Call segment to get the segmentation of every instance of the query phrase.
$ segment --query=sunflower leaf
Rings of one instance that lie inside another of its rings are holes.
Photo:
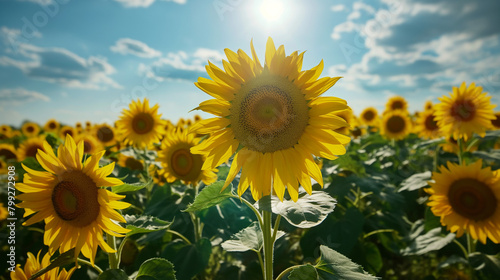
[[[162,258],[152,258],[145,261],[140,267],[137,275],[136,280],[144,280],[148,279],[155,280],[176,280],[174,266],[170,261]]]
[[[216,205],[229,198],[233,196],[232,192],[231,194],[232,184],[230,184],[226,189],[222,190],[223,184],[224,186],[224,181],[218,181],[202,189],[202,190],[196,197],[193,203],[189,205],[187,209],[184,210],[184,212],[194,212],[206,209]]]
[[[289,280],[314,280],[318,279],[318,274],[315,267],[309,264],[305,264],[307,265],[303,265],[296,268],[291,271],[288,277]]]
[[[300,228],[311,228],[321,223],[334,209],[337,201],[324,191],[313,191],[311,195],[304,193],[299,194],[297,202],[285,200],[282,203],[276,196],[268,196],[264,197],[257,202],[255,206],[261,210],[269,211],[270,210],[274,213],[282,216],[291,224]]]
[[[431,180],[432,175],[432,171],[426,171],[422,173],[418,173],[411,176],[402,182],[398,191],[399,192],[406,191],[410,191],[417,190],[428,185],[428,181]]]
[[[126,183],[122,185],[112,187],[112,192],[116,193],[133,192],[140,190],[144,188],[150,187],[153,185],[153,181],[151,180],[145,183],[142,182],[129,184],[127,183]]]
[[[140,233],[148,233],[167,229],[171,226],[172,222],[164,221],[157,218],[153,216],[149,216],[143,215],[142,216],[136,215],[124,215],[124,217],[127,222],[126,228],[132,230],[125,235],[129,236]]]
[[[318,279],[333,280],[363,280],[380,279],[376,277],[371,275],[364,271],[361,266],[353,262],[348,258],[334,250],[331,249],[323,245],[320,246],[321,257],[315,267],[318,273],[319,277]]]
[[[100,274],[97,280],[129,280],[129,278],[125,272],[123,270],[119,269],[109,269]]]
[[[445,246],[453,241],[455,237],[455,233],[449,233],[445,236],[441,235],[441,227],[435,228],[422,235],[421,233],[414,239],[408,247],[401,250],[401,255],[421,255],[433,251],[439,250]]]
[[[262,232],[259,226],[258,222],[254,222],[234,235],[233,235],[231,239],[224,241],[221,245],[223,249],[229,252],[244,252],[249,250],[260,251],[263,245],[263,241]],[[278,231],[277,234],[276,239],[278,239],[286,233],[282,231]]]
[[[493,279],[500,275],[500,254],[494,255],[487,255],[479,252],[475,252],[469,255],[469,262],[474,269],[482,272],[486,279]]]

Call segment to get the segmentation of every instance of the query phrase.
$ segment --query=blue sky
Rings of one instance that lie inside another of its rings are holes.
[[[277,45],[284,44],[287,53],[306,50],[304,68],[314,67],[322,58],[326,66],[322,76],[344,76],[326,95],[344,97],[356,114],[369,105],[382,110],[387,99],[394,95],[404,96],[410,102],[410,111],[421,110],[426,99],[436,102],[438,97],[451,91],[452,86],[459,86],[461,82],[475,82],[491,94],[493,103],[500,104],[500,0],[465,1],[459,0],[435,1],[426,0],[332,1],[278,0],[268,1],[216,0],[0,0],[0,122],[17,126],[27,119],[43,124],[52,117],[72,126],[77,122],[113,123],[132,99],[147,97],[153,103],[159,103],[162,116],[175,122],[181,117],[192,117],[196,112],[187,113],[209,97],[193,85],[199,76],[205,76],[204,67],[209,60],[220,66],[225,47],[233,50],[242,49],[248,53],[251,38],[262,61],[267,37],[271,36]]]

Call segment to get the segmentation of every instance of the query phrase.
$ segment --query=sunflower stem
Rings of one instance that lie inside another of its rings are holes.
[[[435,152],[433,160],[433,171],[436,172],[438,168],[438,163],[440,148],[440,146],[437,146],[436,150],[435,148]]]
[[[272,213],[264,210],[263,213],[263,227],[262,229],[263,233],[263,237],[264,245],[263,243],[264,255],[265,276],[264,280],[273,280],[273,252],[274,242],[272,238],[272,230],[271,226],[272,222]]]
[[[257,209],[249,202],[245,199],[244,198],[233,195],[232,197],[239,199],[242,202],[246,205],[253,211],[257,218],[259,222],[260,227],[263,228],[263,220],[261,215]]]
[[[456,141],[458,142],[458,149],[459,147],[458,153],[458,157],[459,165],[462,165],[463,161],[463,142],[462,138],[460,138]]]
[[[263,279],[265,279],[265,277],[266,277],[264,264],[261,252],[256,250],[255,251],[257,254],[261,268],[263,276]]]
[[[103,272],[103,270],[99,267],[96,265],[92,265],[89,261],[79,258],[77,259],[78,263],[83,264],[84,264],[95,269],[98,273],[98,274],[102,274]]]
[[[457,244],[462,251],[464,255],[464,257],[468,259],[468,255],[467,250],[456,238],[452,241],[456,244]]]
[[[466,235],[467,239],[467,251],[469,255],[475,252],[475,241],[468,232]]]
[[[184,241],[186,242],[186,244],[190,245],[192,244],[185,236],[178,232],[173,230],[168,229],[166,232],[170,233],[179,237]]]
[[[108,253],[110,269],[118,269],[118,259],[116,249],[116,240],[115,236],[106,233],[107,239],[107,244],[115,251],[113,252]]]
[[[117,261],[118,267],[121,261],[121,257],[122,251],[126,242],[128,237],[126,236],[121,242],[119,248],[118,246],[117,255]]]
[[[280,280],[287,274],[296,268],[298,268],[304,265],[295,265],[290,267],[289,267],[280,273],[276,279],[276,280]]]
[[[278,214],[276,219],[273,231],[272,239],[273,245],[276,240],[278,229],[280,223],[281,217],[282,216]]]
[[[202,232],[203,226],[201,223],[200,219],[195,213],[191,212],[190,211],[190,215],[194,228],[194,232],[195,242],[198,242],[202,237]],[[199,189],[199,185],[196,185],[192,184],[191,186],[193,187],[195,194],[195,199],[198,195]]]

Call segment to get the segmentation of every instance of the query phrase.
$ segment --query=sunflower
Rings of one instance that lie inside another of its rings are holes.
[[[93,127],[91,122],[90,121],[86,121],[85,124],[85,130],[86,132],[90,132],[92,130],[92,126]]]
[[[310,176],[323,186],[322,173],[311,154],[333,160],[346,152],[345,146],[351,138],[333,131],[349,125],[346,121],[335,115],[335,112],[348,109],[346,101],[336,97],[319,97],[340,79],[327,77],[318,79],[324,67],[322,60],[316,67],[305,71],[301,71],[304,52],[294,52],[286,57],[283,45],[276,49],[271,37],[267,41],[264,67],[262,66],[251,43],[252,59],[241,49],[236,53],[228,49],[224,50],[229,60],[223,60],[224,71],[210,62],[206,67],[208,74],[213,80],[200,77],[195,85],[214,98],[203,102],[196,108],[219,117],[201,120],[192,126],[192,131],[199,133],[211,133],[210,137],[192,149],[191,153],[207,155],[207,159],[203,165],[203,169],[211,169],[226,161],[236,152],[224,187],[228,186],[243,166],[238,192],[241,196],[249,186],[255,200],[272,193],[272,188],[282,201],[286,187],[294,202],[298,199],[299,182],[308,193],[312,192]]]
[[[434,172],[432,178],[434,182],[429,182],[431,188],[425,190],[431,195],[428,204],[435,215],[441,217],[441,224],[447,227],[448,231],[456,232],[458,238],[463,235],[464,231],[469,233],[473,239],[479,240],[485,245],[487,237],[495,243],[500,243],[500,173],[491,171],[490,167],[482,168],[482,161],[480,160],[467,166],[447,162],[447,168],[442,165],[439,169],[440,173]]]
[[[500,129],[500,112],[496,112],[494,115],[495,117],[496,118],[491,120],[492,127],[496,130]]]
[[[37,153],[38,149],[45,150],[43,146],[44,138],[43,136],[38,136],[40,137],[35,137],[27,139],[27,140],[20,144],[18,151],[18,153],[19,161],[23,161],[25,158],[30,157],[35,157]]]
[[[207,185],[215,181],[217,178],[213,168],[211,169],[202,170],[202,166],[206,159],[205,155],[194,154],[189,150],[199,143],[200,139],[189,133],[188,130],[175,129],[168,134],[162,142],[161,149],[158,153],[158,158],[164,170],[159,173],[164,176],[169,183],[180,180],[187,184],[196,184],[201,180]]]
[[[64,126],[60,128],[59,134],[60,138],[65,139],[67,135],[74,137],[78,136],[76,131],[73,127],[69,126]]]
[[[108,253],[114,251],[103,239],[103,231],[111,235],[118,236],[129,231],[116,224],[113,220],[125,223],[124,219],[115,209],[126,209],[130,204],[123,202],[117,201],[125,197],[113,193],[101,187],[120,185],[124,183],[117,178],[107,177],[113,171],[114,162],[100,169],[98,164],[105,151],[99,152],[89,157],[82,163],[84,143],[80,141],[77,146],[72,137],[68,135],[64,145],[59,146],[57,157],[48,143],[44,142],[45,151],[39,151],[36,157],[39,163],[46,171],[36,171],[22,165],[27,172],[24,176],[24,182],[16,185],[18,189],[24,193],[17,196],[22,202],[17,206],[25,209],[24,217],[35,214],[22,224],[26,226],[45,220],[44,243],[49,246],[50,254],[58,250],[62,253],[75,247],[75,259],[81,251],[93,264],[98,245]]]
[[[399,110],[395,110],[386,113],[383,117],[382,121],[381,130],[381,134],[385,136],[386,138],[391,139],[400,140],[405,138],[411,131],[411,121],[406,111]]]
[[[118,159],[117,164],[120,166],[125,167],[131,170],[137,170],[139,171],[144,170],[144,161],[142,160],[138,160],[131,156],[128,156],[120,153],[118,157]]]
[[[433,105],[432,101],[428,100],[427,100],[424,105],[424,111],[427,110],[433,109]]]
[[[40,257],[41,251],[39,251],[36,258],[31,252],[28,252],[28,257],[25,264],[22,270],[19,264],[16,266],[15,270],[10,273],[11,280],[26,280],[39,271],[44,268],[49,266],[50,262],[50,254],[46,253],[40,263]],[[65,280],[70,279],[73,273],[77,268],[76,266],[67,271],[58,267],[57,267],[45,273],[36,279],[39,280]]]
[[[94,134],[97,139],[104,146],[110,146],[115,144],[116,142],[116,133],[114,128],[107,124],[96,125]]]
[[[419,134],[420,137],[428,139],[434,139],[438,137],[439,137],[440,133],[439,132],[439,128],[436,121],[435,122],[434,110],[430,109],[431,110],[427,110],[420,113],[415,126],[415,132]]]
[[[24,135],[28,137],[33,137],[38,135],[40,131],[40,127],[36,123],[32,122],[27,122],[23,124],[21,130]]]
[[[166,182],[167,183],[165,176],[165,172],[164,170],[159,168],[156,164],[150,164],[148,168],[148,172],[150,176],[153,180],[153,182],[159,186],[163,186]]]
[[[386,104],[386,112],[388,112],[396,110],[400,110],[405,111],[408,109],[408,104],[404,97],[398,96],[394,96],[389,99]]]
[[[2,158],[6,161],[12,160],[16,161],[18,160],[18,156],[16,150],[14,146],[10,144],[0,143],[0,159]]]
[[[351,125],[350,130],[350,135],[354,138],[356,139],[366,134],[367,131],[365,127],[361,125],[361,123],[357,117],[355,116],[353,116],[353,117],[350,124]],[[372,127],[371,130],[376,129],[378,129],[376,127]]]
[[[450,93],[450,97],[446,96],[438,98],[441,102],[435,105],[436,109],[435,118],[441,131],[445,135],[452,135],[456,139],[462,138],[466,141],[471,137],[474,132],[484,138],[485,131],[491,127],[491,120],[495,119],[493,112],[494,105],[490,103],[491,97],[482,92],[482,87],[476,87],[475,83],[471,83],[468,88],[464,81],[460,87],[461,88],[453,87],[453,93]]]
[[[349,106],[347,109],[335,112],[335,115],[341,118],[347,122],[348,126],[342,127],[335,130],[335,132],[337,132],[345,135],[349,135],[351,126],[350,126],[353,121],[352,120],[354,116],[351,108]]]
[[[164,132],[165,121],[160,119],[161,115],[157,113],[159,107],[156,103],[153,107],[149,108],[149,100],[145,98],[143,102],[139,100],[130,102],[129,110],[124,109],[119,121],[117,123],[119,131],[123,134],[125,145],[129,144],[141,147],[147,146],[154,142],[159,142],[161,136]]]
[[[1,134],[10,135],[11,131],[12,133],[12,128],[8,125],[4,125],[6,124],[0,126],[0,132]]]
[[[45,132],[52,133],[57,133],[59,131],[60,125],[58,121],[54,119],[49,119],[44,126],[44,128]]]
[[[84,148],[84,150],[83,150],[85,154],[93,154],[103,149],[102,145],[101,144],[97,138],[90,134],[86,133],[82,133],[75,137],[75,141],[78,142],[83,142]]]
[[[197,113],[194,117],[194,121],[195,123],[201,120],[202,120],[201,115],[200,117]]]
[[[378,111],[373,107],[368,107],[363,110],[359,118],[360,118],[363,123],[367,125],[372,126],[376,124],[378,120]]]

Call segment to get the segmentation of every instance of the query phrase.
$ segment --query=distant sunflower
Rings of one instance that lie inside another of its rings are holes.
[[[500,243],[500,173],[491,171],[490,167],[482,168],[482,161],[481,160],[469,165],[458,165],[450,162],[446,163],[448,168],[441,166],[439,169],[440,173],[434,172],[432,178],[434,182],[429,182],[431,188],[425,189],[430,195],[428,204],[435,215],[441,217],[441,224],[446,227],[449,231],[457,233],[457,237],[461,237],[464,232],[468,232],[473,239],[479,240],[485,245],[487,237],[495,243]]]
[[[419,134],[420,137],[428,139],[434,139],[438,137],[439,137],[440,133],[439,132],[439,128],[435,119],[434,112],[434,110],[430,109],[420,113],[418,118],[416,122],[415,131],[415,132]]]
[[[40,127],[36,123],[32,122],[27,122],[23,124],[21,130],[24,135],[28,137],[33,137],[38,135],[40,131]]]
[[[119,121],[117,123],[119,131],[123,134],[125,145],[129,144],[140,147],[145,147],[155,142],[159,142],[161,137],[164,132],[165,121],[160,119],[161,115],[157,113],[159,105],[157,104],[150,108],[149,104],[149,100],[145,98],[143,102],[139,100],[130,102],[129,110],[124,109]]]
[[[85,133],[83,133],[78,135],[75,139],[76,142],[80,142],[82,141],[84,146],[84,150],[83,150],[85,154],[93,154],[103,149],[102,145],[96,137],[91,134]]]
[[[404,111],[408,110],[408,104],[405,98],[404,98],[400,96],[394,96],[389,99],[386,104],[386,112],[388,112],[396,110],[400,110]]]
[[[495,115],[494,113],[495,119],[492,119],[491,122],[492,125],[495,130],[496,130],[500,129],[500,112],[496,112]]]
[[[54,119],[49,119],[44,126],[44,131],[50,133],[56,133],[59,131],[60,125],[58,121]]]
[[[424,105],[424,111],[427,110],[433,109],[433,105],[432,101],[428,100],[427,100]]]
[[[79,134],[83,132],[83,127],[81,123],[79,122],[76,123],[74,128],[77,134]]]
[[[16,161],[18,160],[18,156],[16,150],[14,146],[10,144],[0,143],[0,159],[2,158],[6,161],[12,160]]]
[[[120,153],[118,157],[118,159],[117,164],[120,166],[125,167],[131,170],[134,170],[139,171],[144,170],[144,162],[143,160],[139,160],[131,156],[128,156]]]
[[[181,180],[187,184],[197,184],[200,180],[207,184],[214,182],[217,178],[213,168],[211,169],[202,170],[203,163],[206,159],[205,156],[198,154],[194,154],[189,150],[199,143],[200,139],[184,130],[177,129],[170,132],[162,142],[161,149],[158,154],[158,160],[160,161],[164,171],[164,175],[167,181],[171,183],[177,180]]]
[[[381,128],[381,134],[385,136],[386,138],[399,140],[403,139],[411,132],[412,128],[411,124],[412,124],[407,112],[400,110],[395,110],[387,113],[383,116]]]
[[[76,144],[72,137],[68,135],[64,145],[59,146],[57,157],[48,143],[44,142],[45,152],[39,151],[36,157],[39,163],[46,171],[36,171],[22,165],[27,172],[24,176],[24,182],[16,184],[17,189],[24,193],[15,197],[22,201],[17,206],[25,209],[24,217],[32,215],[23,225],[27,226],[45,220],[44,244],[49,246],[49,251],[53,254],[57,249],[61,254],[75,247],[75,258],[81,253],[93,263],[98,246],[108,253],[115,251],[103,240],[103,231],[114,236],[118,236],[129,231],[113,221],[126,222],[122,216],[114,209],[126,209],[130,204],[118,201],[126,196],[115,194],[103,188],[124,184],[120,179],[109,177],[114,168],[114,162],[99,169],[98,163],[105,151],[100,152],[88,157],[82,164],[84,143],[80,142]]]
[[[435,116],[441,131],[443,135],[452,135],[456,139],[462,138],[466,141],[471,137],[474,132],[484,138],[485,131],[491,128],[491,121],[495,119],[493,112],[494,105],[490,103],[491,97],[482,92],[482,87],[476,87],[475,83],[471,83],[468,88],[464,81],[460,87],[461,88],[453,87],[453,93],[450,93],[450,97],[446,96],[438,98],[441,102],[435,105],[436,111]]]
[[[201,115],[200,117],[197,113],[194,117],[194,121],[195,123],[201,120],[202,120]]]
[[[117,141],[116,137],[116,133],[114,127],[110,126],[107,124],[100,124],[95,127],[95,131],[94,134],[95,136],[100,142],[104,147],[114,145]]]
[[[8,137],[10,137],[12,130],[12,128],[8,125],[1,125],[0,128],[0,134],[2,134]]]
[[[369,107],[365,109],[364,109],[360,115],[360,118],[363,123],[367,125],[374,125],[377,123],[378,119],[378,111],[373,107]]]
[[[78,136],[76,131],[73,127],[69,126],[64,126],[60,128],[59,134],[60,138],[65,139],[67,135],[74,137]]]
[[[203,102],[196,108],[219,117],[201,120],[191,127],[197,133],[207,133],[211,136],[190,150],[194,153],[208,156],[202,169],[212,169],[227,161],[235,153],[224,187],[228,186],[242,168],[238,192],[240,196],[250,187],[254,200],[271,194],[273,189],[281,201],[287,188],[293,201],[298,199],[299,182],[308,193],[312,192],[311,177],[323,186],[321,172],[312,155],[332,159],[346,152],[345,146],[351,138],[333,131],[349,124],[334,113],[348,108],[345,100],[335,97],[319,97],[340,79],[327,77],[318,79],[323,69],[323,61],[311,70],[301,71],[304,53],[294,52],[286,57],[283,45],[276,49],[273,41],[270,37],[267,42],[264,67],[262,66],[251,43],[252,59],[241,49],[236,53],[228,49],[225,50],[229,62],[223,60],[224,71],[210,62],[206,67],[208,74],[213,80],[200,77],[195,85],[214,98]]]
[[[23,270],[19,264],[16,266],[15,270],[10,273],[11,280],[26,280],[39,271],[44,268],[48,267],[50,263],[50,254],[46,253],[40,263],[40,257],[41,251],[39,251],[36,258],[31,252],[27,253],[28,257],[25,264]],[[57,267],[45,273],[41,276],[36,278],[38,280],[69,280],[77,267],[76,266],[67,271],[63,268],[61,269]]]
[[[348,136],[350,133],[351,126],[349,125],[354,121],[352,121],[354,116],[351,108],[349,106],[347,109],[335,112],[335,115],[341,118],[347,122],[348,126],[342,127],[335,130],[334,131]]]
[[[28,139],[22,143],[20,145],[17,153],[19,158],[19,161],[23,161],[26,157],[31,157],[35,158],[35,157],[37,153],[38,149],[44,150],[43,144],[45,140],[43,136],[38,136],[40,137],[33,137]]]

